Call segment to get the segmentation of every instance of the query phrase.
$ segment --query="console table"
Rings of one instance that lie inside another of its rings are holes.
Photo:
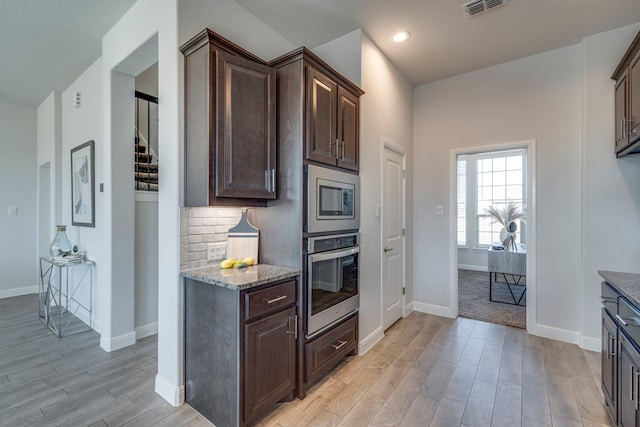
[[[519,305],[526,292],[526,285],[521,283],[522,277],[526,276],[526,248],[522,244],[518,244],[517,251],[495,250],[489,247],[488,254],[488,267],[490,283],[489,293],[490,301],[510,304]],[[506,301],[498,301],[493,299],[492,291],[494,279],[497,279],[498,273],[502,275],[513,300],[513,303]],[[516,298],[517,291],[515,294],[513,289],[522,288],[520,295]]]
[[[91,330],[93,291],[93,271],[95,267],[95,262],[87,259],[82,259],[70,261],[44,257],[40,257],[39,309],[39,319],[58,337]],[[76,316],[81,309],[87,317],[88,324]]]

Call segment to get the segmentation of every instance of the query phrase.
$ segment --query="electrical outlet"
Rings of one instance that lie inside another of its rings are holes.
[[[209,243],[207,246],[207,260],[220,260],[225,259],[226,255],[226,242],[218,242],[214,243]]]

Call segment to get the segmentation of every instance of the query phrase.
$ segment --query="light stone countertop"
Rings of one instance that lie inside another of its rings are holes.
[[[212,266],[186,270],[181,271],[183,277],[198,281],[239,291],[252,288],[265,284],[294,277],[300,275],[300,270],[284,267],[265,264],[260,264],[240,269],[231,268],[229,269],[222,269],[218,266]]]
[[[599,270],[598,272],[600,276],[604,278],[606,282],[613,286],[615,288],[633,304],[640,309],[640,274],[608,271]]]

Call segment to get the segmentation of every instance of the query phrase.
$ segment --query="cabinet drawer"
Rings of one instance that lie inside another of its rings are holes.
[[[618,313],[618,294],[616,290],[605,282],[601,282],[601,302],[605,309],[614,317]]]
[[[625,333],[633,340],[636,345],[640,344],[640,312],[625,299],[623,298],[619,298],[618,316],[615,316]]]
[[[296,299],[296,282],[294,280],[276,285],[257,291],[249,292],[245,294],[245,319],[247,320],[276,311],[280,309],[295,303]]]
[[[356,316],[339,325],[332,330],[305,345],[305,374],[307,382],[311,382],[333,366],[341,358],[356,348],[357,344],[357,316]]]

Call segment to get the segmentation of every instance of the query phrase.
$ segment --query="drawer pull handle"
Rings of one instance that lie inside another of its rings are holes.
[[[629,318],[631,319],[626,319],[620,316],[621,315],[615,315],[616,319],[625,327],[630,326],[640,326],[640,321],[637,317]]]
[[[348,341],[344,341],[338,340],[338,343],[340,344],[332,344],[332,346],[335,350],[339,350],[341,348],[348,343],[346,342]]]
[[[609,338],[609,344],[608,359],[611,355],[611,357],[615,357],[617,355],[615,350],[617,346],[616,343],[616,337],[610,335]]]
[[[293,318],[289,317],[289,325],[292,318],[294,322],[294,328],[292,333],[291,330],[287,330],[287,334],[293,334],[294,336],[294,340],[297,340],[298,336],[298,316],[296,315],[295,314]]]
[[[283,295],[270,300],[266,300],[267,304],[271,304],[285,299],[287,298],[287,295]]]
[[[611,303],[617,303],[617,298],[615,297],[610,297],[600,296],[602,304]]]

